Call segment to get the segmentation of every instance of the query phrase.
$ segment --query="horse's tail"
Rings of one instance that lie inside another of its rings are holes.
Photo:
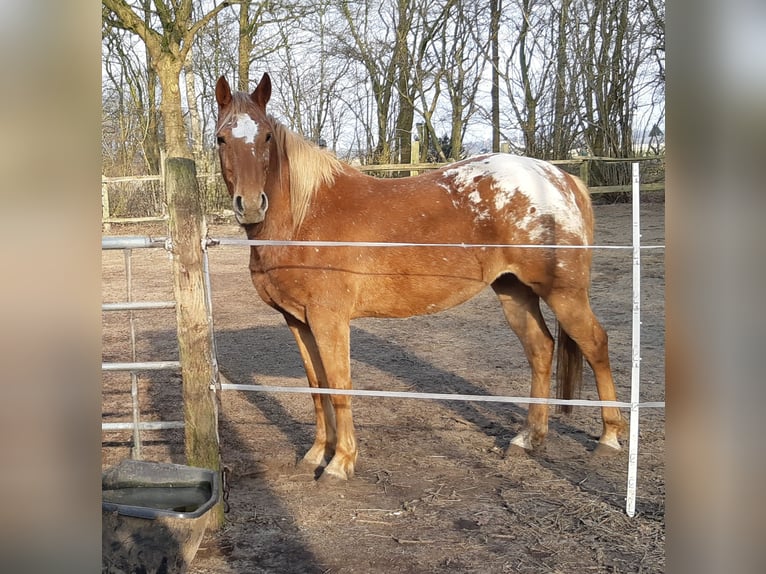
[[[566,333],[559,323],[556,336],[558,341],[557,350],[556,381],[557,389],[556,395],[558,399],[568,399],[579,398],[582,384],[583,370],[582,352],[576,342]],[[572,405],[558,405],[556,411],[567,414],[572,412]]]

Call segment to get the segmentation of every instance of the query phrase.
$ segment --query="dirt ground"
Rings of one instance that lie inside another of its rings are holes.
[[[190,573],[488,573],[663,572],[665,568],[664,409],[641,409],[636,516],[626,516],[627,450],[609,459],[591,457],[601,425],[598,409],[580,407],[570,416],[553,414],[545,450],[533,456],[505,459],[502,454],[525,420],[525,405],[356,397],[354,410],[360,453],[356,476],[343,486],[324,486],[293,467],[312,443],[314,424],[310,398],[305,395],[223,391],[220,418],[223,463],[230,469],[229,510],[223,530],[206,533]],[[527,396],[529,371],[520,344],[508,327],[490,289],[465,305],[437,315],[395,320],[357,320],[352,325],[352,373],[356,388],[446,393]],[[296,345],[280,316],[261,302],[249,280],[247,247],[226,246],[210,249],[214,318],[220,369],[231,382],[292,386],[306,385]],[[631,251],[602,250],[595,252],[592,295],[593,308],[609,333],[612,362],[620,400],[629,400],[631,369]],[[642,256],[641,400],[664,401],[664,250],[652,250]],[[134,300],[171,300],[172,294],[170,262],[164,249],[135,250],[131,257]],[[135,312],[138,360],[177,360],[174,311]],[[183,420],[179,377],[176,373],[160,372],[139,377],[142,418],[146,420]],[[596,244],[628,245],[631,237],[630,204],[596,205]],[[131,401],[129,374],[103,374],[103,421],[130,421]],[[114,312],[103,315],[103,361],[131,361],[128,313]],[[143,459],[184,463],[182,430],[143,432]],[[103,302],[125,301],[124,255],[119,251],[105,251],[102,258]],[[641,210],[642,241],[646,244],[664,244],[664,201],[648,193]],[[101,464],[106,468],[131,455],[130,432],[104,432]],[[163,227],[113,226],[110,235],[165,235]],[[211,225],[211,237],[243,237],[236,225]],[[592,374],[587,366],[582,398],[597,399]]]

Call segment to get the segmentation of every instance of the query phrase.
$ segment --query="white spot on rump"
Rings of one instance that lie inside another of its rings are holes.
[[[238,114],[236,117],[236,122],[232,129],[232,135],[237,138],[244,139],[246,144],[252,144],[254,141],[257,134],[257,124],[246,114]]]
[[[491,216],[488,209],[484,208],[481,208],[482,198],[480,194],[477,190],[473,190],[468,196],[468,198],[471,203],[471,208],[475,216],[476,220],[488,220]]]
[[[496,211],[501,212],[510,204],[517,193],[522,194],[528,201],[531,209],[521,220],[517,220],[517,225],[532,232],[539,222],[540,215],[552,215],[557,223],[565,230],[585,240],[586,236],[581,214],[576,204],[573,193],[560,190],[569,188],[564,173],[544,161],[526,157],[503,154],[495,154],[481,160],[467,163],[445,171],[445,176],[452,177],[459,190],[465,190],[473,187],[473,182],[480,178],[491,177],[494,181],[495,198],[493,203]],[[474,190],[469,193],[468,198],[474,204],[478,203],[478,193]]]

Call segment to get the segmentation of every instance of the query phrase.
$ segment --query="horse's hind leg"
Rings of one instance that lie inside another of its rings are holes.
[[[561,326],[577,344],[594,372],[599,398],[603,401],[617,401],[609,359],[607,334],[595,316],[590,305],[587,289],[570,289],[565,291],[554,291],[546,297],[546,301],[555,314]],[[619,436],[627,429],[627,424],[618,407],[602,407],[603,430],[596,453],[606,453],[620,449]]]
[[[541,314],[538,296],[526,285],[522,283],[513,275],[503,275],[494,282],[492,286],[500,301],[508,323],[520,340],[522,344],[531,369],[531,397],[540,398],[549,398],[550,380],[554,346],[554,342]],[[522,449],[530,451],[542,444],[548,432],[548,404],[529,404],[526,427],[512,440],[507,454],[518,452]]]
[[[330,396],[325,394],[312,394],[316,420],[316,431],[314,443],[299,464],[312,472],[328,463],[334,454],[336,438],[335,416]],[[303,361],[309,385],[313,388],[327,387],[326,378],[314,338],[308,326],[289,315],[285,314],[286,321],[295,339]]]

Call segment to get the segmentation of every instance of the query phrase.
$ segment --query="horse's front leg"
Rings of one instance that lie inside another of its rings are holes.
[[[336,312],[322,308],[312,308],[307,311],[308,324],[315,341],[321,363],[323,373],[328,387],[334,389],[351,389],[350,366],[350,330],[348,318]],[[320,480],[334,479],[346,480],[353,477],[358,453],[352,414],[351,396],[332,394],[330,398],[335,413],[335,450],[331,460],[324,470]]]
[[[314,473],[318,468],[325,466],[332,458],[335,450],[336,434],[335,419],[331,397],[325,394],[312,394],[315,412],[316,428],[315,439],[312,446],[299,463],[299,467],[305,467],[307,471]],[[326,378],[319,355],[315,340],[308,326],[289,315],[285,314],[286,321],[295,338],[302,359],[309,384],[313,388],[327,387]]]

